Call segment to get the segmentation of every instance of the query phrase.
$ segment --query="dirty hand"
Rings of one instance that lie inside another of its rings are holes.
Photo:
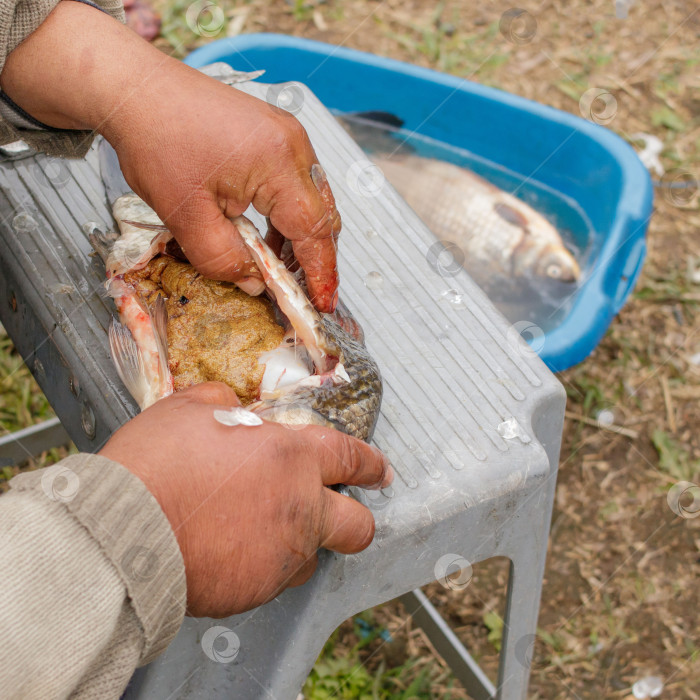
[[[316,566],[319,546],[347,554],[366,549],[374,536],[374,521],[370,511],[356,501],[326,487],[340,483],[375,488],[387,486],[394,474],[381,451],[335,430],[310,425],[298,430],[268,422],[252,427],[227,427],[214,420],[214,409],[240,405],[235,392],[223,383],[206,383],[184,390],[154,404],[116,432],[99,454],[120,463],[141,479],[158,501],[173,527],[185,561],[189,615],[222,617],[248,610],[273,598],[288,586],[300,585],[310,577]]]
[[[292,115],[208,77],[163,54],[113,18],[83,3],[61,1],[45,22],[10,54],[0,77],[1,89],[32,116],[53,127],[93,129],[103,134],[116,150],[129,186],[153,208],[175,236],[196,268],[207,277],[235,282],[251,294],[262,292],[261,276],[229,217],[240,215],[251,203],[292,243],[295,256],[305,270],[310,297],[320,311],[333,311],[337,302],[336,241],[341,222],[326,179],[313,183],[310,172],[317,159],[303,126]]]

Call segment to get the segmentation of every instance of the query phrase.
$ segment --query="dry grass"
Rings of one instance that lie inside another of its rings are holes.
[[[569,411],[590,420],[567,419],[531,688],[532,698],[630,698],[632,682],[647,674],[663,676],[663,700],[700,699],[700,604],[700,518],[683,520],[672,513],[665,500],[669,486],[680,480],[699,481],[700,315],[700,276],[693,273],[700,254],[700,205],[697,198],[680,208],[662,191],[650,226],[648,261],[634,295],[593,355],[583,364],[560,375],[569,395]],[[591,86],[609,89],[617,99],[617,112],[609,127],[625,137],[637,131],[655,134],[664,142],[664,167],[700,177],[700,8],[694,0],[660,0],[634,4],[627,20],[615,19],[613,0],[518,2],[537,19],[537,31],[531,43],[509,44],[498,31],[499,20],[509,2],[430,2],[426,0],[253,2],[225,4],[228,32],[273,31],[303,36],[379,53],[451,72],[578,114],[580,95]],[[420,632],[411,626],[398,604],[389,604],[341,627],[323,658],[363,662],[368,678],[360,688],[347,679],[356,672],[326,666],[320,671],[341,680],[336,698],[352,687],[356,697],[466,697]],[[494,676],[507,568],[502,560],[476,565],[473,583],[465,593],[449,592],[434,583],[428,593],[486,669]],[[168,39],[157,40],[162,49],[187,51],[199,42],[181,19],[188,3],[161,0]],[[628,436],[599,429],[595,422],[600,410],[609,410]],[[384,628],[392,634],[391,643],[375,634]],[[330,697],[319,689],[312,697]]]

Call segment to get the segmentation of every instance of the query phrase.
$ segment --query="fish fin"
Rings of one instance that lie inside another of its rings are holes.
[[[147,379],[142,355],[130,330],[113,316],[109,328],[109,341],[112,358],[120,378],[131,395],[142,409],[148,392]]]
[[[189,261],[177,240],[175,238],[171,238],[167,243],[164,250],[165,254],[178,260],[184,262],[189,262]]]
[[[236,75],[229,76],[222,78],[217,78],[228,85],[232,85],[244,82],[252,81],[265,74],[266,70],[263,69],[249,72],[240,72],[236,71]]]
[[[95,226],[91,226],[90,230],[84,229],[87,233],[90,244],[104,262],[106,261],[110,251],[115,242],[120,236],[119,232],[109,231],[106,232]]]
[[[166,232],[170,233],[168,229],[165,225],[159,224],[151,224],[144,222],[138,222],[138,221],[123,219],[121,223],[127,224],[140,229],[159,232],[165,233]]]
[[[237,71],[225,62],[220,61],[209,64],[198,69],[201,72],[217,80],[226,84],[231,85],[242,82],[251,81],[263,75],[267,71],[263,70],[257,70],[249,72]]]
[[[354,112],[343,115],[343,118],[360,121],[378,124],[395,129],[399,129],[403,127],[405,123],[400,117],[392,113],[384,111],[366,111],[364,112]]]
[[[384,154],[391,153],[393,158],[415,154],[415,149],[411,144],[407,143],[401,129],[404,123],[401,119],[387,112],[364,112],[362,113],[350,113],[337,115],[337,118],[351,136],[366,153],[373,154]]]
[[[503,219],[510,224],[521,228],[526,231],[529,229],[529,223],[525,215],[521,212],[517,210],[512,206],[503,202],[496,202],[493,208],[496,213]]]
[[[147,246],[144,240],[138,234],[134,236],[129,233],[121,236],[110,251],[106,264],[108,271],[111,275],[123,274],[129,271],[142,269],[157,255],[165,252],[172,235],[164,226],[135,222],[126,220],[120,222],[149,231],[156,231],[155,235],[149,240]]]
[[[159,360],[159,378],[162,386],[165,386],[169,378],[167,331],[167,310],[164,298],[159,295],[154,303],[149,309],[149,314],[151,321],[158,350]]]

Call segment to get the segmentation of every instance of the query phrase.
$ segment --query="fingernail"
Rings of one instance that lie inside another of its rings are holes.
[[[391,464],[389,464],[386,471],[384,479],[381,485],[381,488],[385,488],[389,486],[393,482],[395,475],[394,469]]]
[[[236,284],[241,290],[252,296],[258,296],[264,291],[265,285],[263,281],[258,278],[248,277],[237,281]]]
[[[327,177],[324,170],[320,164],[314,163],[311,168],[311,178],[314,184],[319,191],[323,184],[327,183]]]

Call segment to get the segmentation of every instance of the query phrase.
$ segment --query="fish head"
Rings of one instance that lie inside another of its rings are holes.
[[[560,282],[571,283],[577,282],[580,276],[580,268],[577,262],[571,253],[562,246],[549,245],[543,248],[537,260],[535,268],[536,276]]]

